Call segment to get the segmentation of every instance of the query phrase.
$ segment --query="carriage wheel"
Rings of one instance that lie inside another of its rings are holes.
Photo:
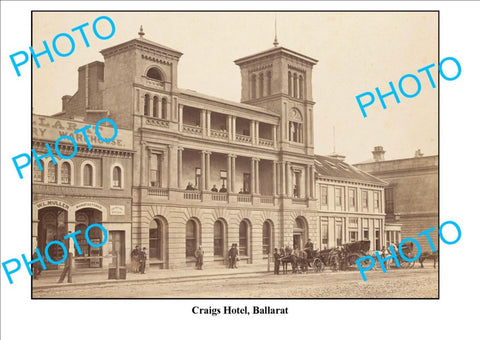
[[[324,265],[320,258],[316,258],[313,263],[314,268],[315,272],[323,272],[324,270]]]
[[[414,262],[410,262],[410,264],[409,269],[413,269],[415,265],[415,262],[417,261],[412,261]]]
[[[406,269],[410,267],[410,263],[412,262],[402,261],[400,262],[400,266],[402,269]]]

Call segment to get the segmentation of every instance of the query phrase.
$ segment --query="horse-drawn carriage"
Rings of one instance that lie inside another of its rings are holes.
[[[322,272],[326,267],[330,267],[333,271],[342,270],[347,270],[351,266],[356,265],[356,260],[366,255],[370,247],[370,241],[364,240],[345,244],[340,247],[318,251],[318,256],[314,259],[313,265],[316,272]]]
[[[286,273],[287,264],[290,263],[292,267],[292,272],[307,272],[309,267],[311,267],[317,272],[322,272],[326,267],[330,267],[334,271],[341,270],[345,270],[349,267],[355,265],[357,259],[366,255],[370,247],[370,241],[366,240],[367,241],[359,241],[345,244],[340,247],[330,249],[309,251],[290,251],[286,249],[281,258],[281,261],[283,265],[284,273]]]

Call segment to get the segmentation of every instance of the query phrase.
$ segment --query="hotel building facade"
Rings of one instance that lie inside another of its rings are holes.
[[[258,263],[265,260],[275,247],[288,245],[302,247],[309,237],[317,248],[334,247],[346,242],[370,239],[372,251],[385,245],[384,182],[349,165],[337,157],[318,156],[314,154],[314,136],[312,88],[312,70],[317,60],[275,44],[274,48],[234,61],[241,71],[241,102],[237,103],[177,87],[177,69],[182,53],[148,40],[140,33],[140,37],[103,50],[104,62],[93,62],[78,68],[78,91],[72,96],[67,95],[62,98],[62,112],[50,117],[34,116],[34,122],[42,119],[54,128],[55,122],[86,124],[107,117],[114,121],[122,134],[121,144],[101,145],[90,150],[83,148],[70,164],[70,183],[65,179],[67,172],[61,163],[56,167],[47,165],[43,173],[34,168],[33,203],[34,240],[41,247],[53,237],[82,228],[89,223],[103,222],[111,235],[109,245],[103,247],[103,256],[119,249],[123,264],[129,264],[131,250],[137,245],[148,248],[148,263],[150,267],[175,269],[193,265],[195,249],[201,244],[205,252],[204,261],[207,265],[224,265],[230,244],[238,243],[241,262]],[[43,138],[34,128],[34,145],[41,149],[50,138]],[[76,264],[90,265],[78,258]],[[50,231],[54,223],[58,233]]]

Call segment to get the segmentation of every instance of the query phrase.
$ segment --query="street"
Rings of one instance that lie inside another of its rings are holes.
[[[191,299],[198,298],[438,298],[438,271],[430,266],[423,269],[418,268],[410,269],[393,269],[385,273],[378,271],[371,271],[366,273],[367,281],[363,281],[359,272],[355,270],[344,272],[332,272],[328,270],[322,273],[294,274],[290,273],[277,275],[271,273],[250,273],[209,277],[167,279],[146,281],[122,282],[54,288],[41,288],[33,290],[33,298],[187,298]]]

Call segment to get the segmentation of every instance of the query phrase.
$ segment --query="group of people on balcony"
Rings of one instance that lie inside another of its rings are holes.
[[[219,191],[218,189],[215,184],[214,184],[211,190],[213,192],[217,192],[226,193],[227,191],[227,189],[223,183],[222,186]]]

